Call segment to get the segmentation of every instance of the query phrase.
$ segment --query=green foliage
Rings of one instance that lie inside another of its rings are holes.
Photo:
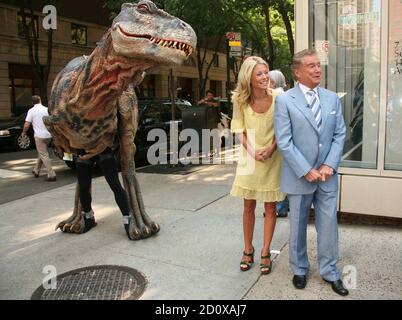
[[[158,7],[175,16],[182,19],[191,25],[197,34],[199,48],[203,48],[207,47],[214,50],[215,44],[226,32],[231,31],[241,32],[243,44],[252,49],[252,54],[261,56],[267,60],[270,55],[274,55],[274,64],[270,69],[280,69],[285,75],[288,81],[292,80],[289,66],[291,57],[286,29],[280,9],[285,10],[288,17],[292,24],[292,30],[294,35],[294,0],[204,0],[200,1],[194,0],[155,0],[154,2]],[[119,12],[121,4],[128,0],[105,0],[105,5],[115,14]],[[266,30],[266,21],[263,8],[268,8],[270,17],[270,30]],[[270,31],[274,44],[274,52],[269,52],[267,35]]]

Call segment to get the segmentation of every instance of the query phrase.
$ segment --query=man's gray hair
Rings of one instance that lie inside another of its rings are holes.
[[[317,55],[317,51],[314,49],[305,49],[296,53],[295,53],[292,59],[291,68],[291,69],[294,74],[294,70],[299,68],[300,67],[302,63],[302,59],[307,56],[316,55]]]

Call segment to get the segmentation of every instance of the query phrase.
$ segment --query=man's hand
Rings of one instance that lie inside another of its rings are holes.
[[[323,179],[319,171],[315,169],[312,169],[304,176],[307,181],[311,183],[316,182]]]
[[[321,181],[324,182],[333,175],[334,171],[335,170],[331,167],[327,165],[324,164],[320,166],[318,170],[322,177],[321,176]]]

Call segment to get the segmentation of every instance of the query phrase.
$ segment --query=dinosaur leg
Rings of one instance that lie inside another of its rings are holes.
[[[81,205],[79,199],[79,185],[77,181],[76,188],[74,204],[74,207],[72,215],[67,219],[62,221],[56,226],[55,231],[59,228],[64,232],[73,233],[82,233],[84,232],[85,224],[83,216],[81,214]]]
[[[139,184],[136,177],[134,160],[135,150],[134,139],[136,131],[137,101],[132,87],[129,87],[118,100],[117,104],[119,115],[120,150],[120,161],[124,185],[127,193],[131,210],[132,219],[131,220],[134,226],[139,229],[141,238],[145,238],[157,233],[160,229],[159,225],[150,219],[146,212],[141,193]]]
[[[67,219],[61,222],[56,226],[56,231],[59,227],[63,232],[71,233],[75,233],[79,234],[84,233],[96,226],[93,211],[90,207],[91,197],[91,186],[92,164],[87,161],[83,161],[79,163],[77,162],[77,168],[76,168],[79,178],[79,182],[77,182],[76,189],[74,204],[73,214]],[[84,186],[84,190],[87,194],[86,203],[86,211],[84,211],[80,201],[80,182]]]

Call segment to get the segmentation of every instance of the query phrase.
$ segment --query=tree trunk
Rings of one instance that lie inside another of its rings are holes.
[[[265,18],[265,22],[267,38],[269,50],[269,53],[268,60],[269,67],[272,71],[274,68],[275,55],[274,50],[274,44],[271,32],[270,21],[270,4],[268,0],[264,2],[262,8]]]
[[[32,2],[28,0],[26,6],[26,1],[21,0],[20,5],[20,11],[22,18],[22,22],[25,40],[26,40],[28,48],[28,55],[30,63],[32,67],[35,82],[39,88],[39,94],[41,97],[42,103],[47,106],[48,102],[47,86],[51,64],[52,58],[53,32],[52,28],[47,31],[48,35],[47,40],[48,40],[47,47],[47,55],[46,64],[43,66],[41,65],[39,57],[39,51],[38,36],[34,21],[34,13],[32,7]],[[31,19],[30,23],[28,25],[26,19],[27,16],[25,11],[27,7],[30,12],[29,15]],[[40,24],[39,19],[38,20],[38,24]]]
[[[204,69],[205,60],[208,46],[208,42],[206,42],[202,59],[201,58],[200,50],[197,50],[197,63],[199,78],[199,96],[200,98],[205,96],[206,87],[206,83],[208,78],[208,75],[213,63],[213,58],[211,60],[208,64],[205,71],[205,74],[203,73]],[[214,47],[213,57],[216,55],[223,39],[224,35],[222,34],[216,42],[215,49]],[[200,48],[200,46],[197,47]]]
[[[278,2],[278,10],[282,17],[283,22],[284,22],[287,34],[289,48],[291,56],[292,58],[294,55],[294,41],[291,23],[288,15],[288,11],[285,7],[283,1],[283,0]]]

